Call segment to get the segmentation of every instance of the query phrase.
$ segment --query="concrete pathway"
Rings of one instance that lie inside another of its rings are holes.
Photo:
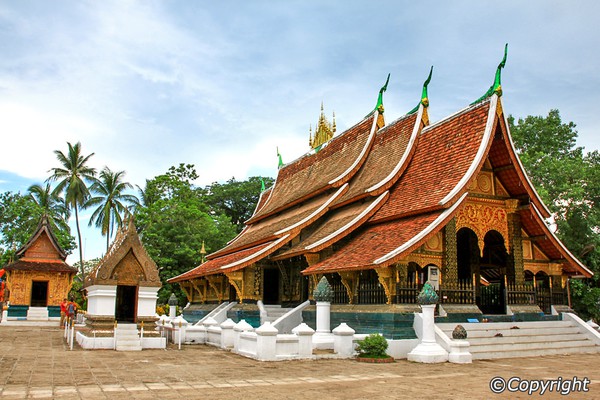
[[[532,380],[589,379],[588,392],[572,393],[571,398],[600,399],[600,355],[581,355],[478,361],[470,365],[442,364],[426,365],[400,360],[392,364],[367,364],[349,360],[292,361],[269,363],[259,362],[205,345],[185,346],[180,350],[172,346],[165,350],[146,350],[139,352],[118,352],[106,350],[83,350],[77,347],[69,352],[60,329],[38,326],[26,327],[0,326],[0,400],[32,398],[47,399],[254,399],[395,399],[407,398],[454,399],[532,398],[526,393],[518,392],[495,394],[490,390],[490,381],[497,376],[507,381],[512,377]],[[543,398],[566,398],[557,392],[544,393]]]

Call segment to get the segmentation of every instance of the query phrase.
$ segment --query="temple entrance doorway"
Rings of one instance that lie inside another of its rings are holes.
[[[118,285],[117,288],[115,311],[115,319],[119,322],[135,322],[135,317],[137,301],[137,286],[132,286]]]
[[[263,294],[263,304],[279,304],[279,270],[275,268],[264,268]]]
[[[480,261],[480,277],[481,283],[479,307],[484,314],[506,314],[506,298],[505,294],[508,268],[508,256],[502,235],[496,231],[492,230],[487,233],[484,238],[484,243],[483,256]]]
[[[30,303],[31,307],[47,307],[48,285],[48,281],[33,281],[32,284],[31,299]]]

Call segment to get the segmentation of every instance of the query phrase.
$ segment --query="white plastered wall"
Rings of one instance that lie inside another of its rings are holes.
[[[116,297],[117,287],[114,285],[94,285],[87,288],[88,306],[87,311],[90,315],[101,316],[114,316],[115,314]]]
[[[157,303],[159,287],[141,287],[141,285],[138,289],[138,298],[137,317],[143,317],[154,316],[156,313],[156,303]]]

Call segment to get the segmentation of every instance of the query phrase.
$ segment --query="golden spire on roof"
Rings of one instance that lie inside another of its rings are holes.
[[[323,144],[332,139],[334,134],[336,130],[335,113],[333,113],[333,123],[330,123],[327,119],[324,114],[324,107],[322,101],[321,106],[321,111],[319,119],[315,129],[314,137],[312,134],[312,125],[310,126],[309,131],[309,145],[314,149],[318,151]]]
[[[205,247],[205,243],[203,240],[200,252],[201,256],[201,264],[205,262],[205,256],[207,252],[206,253]]]

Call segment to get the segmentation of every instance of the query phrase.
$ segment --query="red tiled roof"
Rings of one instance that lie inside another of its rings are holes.
[[[375,113],[340,135],[334,138],[323,148],[315,154],[307,155],[285,166],[280,169],[274,186],[266,203],[247,223],[255,222],[269,215],[294,205],[329,188],[338,187],[347,182],[360,167],[365,160],[375,135]]]
[[[388,189],[402,173],[410,160],[409,154],[414,151],[420,122],[420,114],[414,113],[400,118],[377,132],[372,148],[366,160],[361,168],[352,178],[349,190],[338,203],[343,204],[367,195],[369,191],[376,190],[372,194],[377,195]],[[409,149],[412,137],[413,144]],[[378,190],[374,189],[375,184]]]
[[[316,223],[313,231],[292,247],[271,258],[275,260],[288,258],[308,252],[316,252],[345,237],[359,227],[380,207],[384,204],[388,194],[385,192],[376,198],[371,198],[364,202],[360,202],[354,203],[349,206],[334,210],[321,221]]]
[[[272,187],[269,187],[261,193],[253,214],[254,215],[262,209],[262,208],[266,203],[272,191]]]
[[[375,266],[375,260],[389,253],[424,229],[441,214],[441,210],[433,213],[416,216],[370,226],[352,239],[341,249],[328,258],[304,270],[302,274],[328,273],[369,268]]]
[[[490,110],[491,101],[489,99],[464,110],[438,123],[424,128],[419,138],[419,143],[410,163],[404,174],[390,191],[390,198],[382,208],[372,217],[371,222],[381,221],[436,209],[444,206],[441,202],[456,189],[460,189],[456,196],[469,187],[465,179],[468,173],[475,174],[481,165],[472,167],[479,155],[484,155],[488,143],[482,143],[489,117],[494,117],[494,110]],[[483,163],[485,158],[477,162]]]
[[[282,238],[247,249],[210,260],[191,270],[185,273],[167,280],[171,283],[179,282],[217,273],[231,272],[245,267],[267,256],[281,247],[290,239],[288,234]]]
[[[388,266],[420,246],[444,226],[450,220],[467,197],[466,193],[449,208],[429,213],[417,215],[369,226],[349,241],[345,246],[326,259],[317,263],[302,271],[303,274],[328,273]]]
[[[22,258],[4,267],[5,271],[29,271],[52,272],[56,272],[77,273],[77,269],[68,265],[68,264],[61,260],[25,259]]]
[[[534,187],[530,181],[519,159],[508,131],[508,127],[505,120],[501,120],[501,128],[502,135],[494,140],[494,143],[490,149],[489,154],[489,158],[491,163],[494,168],[509,166],[514,167],[507,169],[500,169],[495,173],[497,177],[511,196],[518,196],[527,195],[542,214],[544,218],[548,218],[551,214],[543,203]]]
[[[535,244],[552,260],[556,260],[562,263],[564,268],[573,272],[579,273],[589,278],[594,274],[576,258],[569,251],[562,243],[552,232],[545,223],[542,215],[532,203],[527,209],[522,209],[519,211],[522,227],[529,236],[544,237],[544,239],[536,240]]]
[[[211,259],[268,241],[282,236],[292,230],[295,232],[292,237],[296,236],[297,232],[301,229],[314,221],[327,212],[330,204],[347,190],[347,184],[338,189],[334,192],[320,195],[294,207],[286,210],[279,214],[259,221],[246,227],[242,233],[224,248],[206,257]]]

